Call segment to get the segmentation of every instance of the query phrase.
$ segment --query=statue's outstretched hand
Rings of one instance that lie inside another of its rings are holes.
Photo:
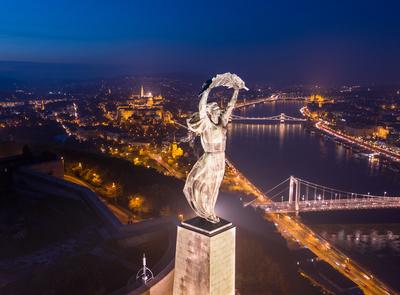
[[[248,89],[245,85],[244,81],[238,76],[236,74],[232,74],[228,72],[229,73],[220,74],[216,75],[212,80],[212,82],[209,86],[209,89],[216,87],[223,86],[229,88],[233,88],[238,90],[240,89],[244,89],[248,90]]]
[[[235,74],[232,74],[233,86],[234,89],[238,90],[242,89],[249,90],[245,85],[245,83],[240,77]]]

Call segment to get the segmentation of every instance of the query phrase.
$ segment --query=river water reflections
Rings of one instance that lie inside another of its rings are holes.
[[[383,195],[385,191],[389,195],[398,195],[400,191],[400,177],[398,173],[392,171],[378,163],[372,163],[366,158],[358,157],[350,150],[329,140],[317,133],[310,132],[304,124],[278,124],[253,124],[234,123],[230,125],[228,138],[227,155],[246,176],[265,191],[292,175],[315,183],[342,190],[361,193],[370,193],[374,195]],[[312,214],[307,214],[300,216],[323,236],[396,288],[400,289],[400,210],[355,211]],[[301,117],[299,110],[304,103],[298,102],[281,102],[260,105],[241,110],[236,110],[237,114],[257,117],[277,115],[283,112],[290,116]]]

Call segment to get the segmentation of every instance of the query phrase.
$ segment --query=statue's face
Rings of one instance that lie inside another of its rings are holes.
[[[221,114],[221,110],[218,105],[216,105],[212,107],[210,111],[210,117],[211,121],[215,124],[218,124],[219,122],[219,121]]]

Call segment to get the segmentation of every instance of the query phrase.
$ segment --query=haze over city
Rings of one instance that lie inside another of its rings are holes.
[[[343,1],[326,3],[319,1],[283,1],[277,2],[255,1],[204,1],[198,2],[176,1],[120,1],[116,4],[109,1],[6,1],[2,2],[0,26],[0,60],[5,61],[16,61],[64,64],[70,79],[71,64],[105,65],[81,72],[83,67],[74,66],[74,73],[81,75],[108,75],[111,68],[112,74],[165,73],[186,72],[207,75],[214,72],[235,71],[250,80],[279,83],[323,83],[327,84],[350,83],[390,83],[399,82],[397,73],[400,62],[399,19],[397,13],[400,7],[399,1]],[[1,64],[0,71],[3,75],[8,72],[19,74],[17,66]],[[50,70],[62,78],[61,66]],[[38,65],[38,69],[47,69],[47,65]]]

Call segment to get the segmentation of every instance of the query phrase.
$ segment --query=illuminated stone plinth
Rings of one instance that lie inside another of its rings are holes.
[[[235,293],[235,244],[236,228],[229,222],[222,219],[218,224],[213,224],[199,217],[184,222],[178,227],[176,251],[175,264],[173,295],[230,295]]]

